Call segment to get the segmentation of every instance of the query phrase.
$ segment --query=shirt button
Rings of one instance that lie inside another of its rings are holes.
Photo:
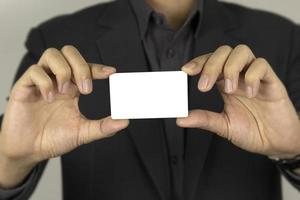
[[[176,156],[171,156],[171,162],[174,166],[175,165],[178,163],[178,157]]]
[[[153,17],[155,24],[159,25],[163,24],[163,17],[156,13],[153,13]]]
[[[173,58],[175,55],[175,51],[172,49],[168,49],[167,52],[167,57],[169,58]]]
[[[158,26],[159,25],[163,24],[163,19],[159,17],[155,17],[155,22]]]

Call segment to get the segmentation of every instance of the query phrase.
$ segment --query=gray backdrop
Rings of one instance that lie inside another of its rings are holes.
[[[30,28],[35,26],[41,22],[54,16],[65,13],[69,13],[88,6],[99,3],[105,0],[67,0],[63,1],[59,0],[44,1],[38,0],[28,0],[24,1],[20,0],[0,0],[0,113],[3,113],[5,108],[5,98],[9,93],[10,87],[14,74],[22,56],[25,52],[24,41]],[[49,164],[31,200],[60,200],[62,195],[61,186],[61,176],[60,163],[59,159],[52,159]],[[300,0],[226,0],[248,6],[275,12],[290,18],[299,23],[300,23],[300,11],[299,13],[300,4]],[[300,199],[300,194],[285,181],[283,182],[284,200],[291,200]]]

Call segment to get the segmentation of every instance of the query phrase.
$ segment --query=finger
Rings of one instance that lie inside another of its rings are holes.
[[[183,71],[187,73],[188,75],[193,76],[198,74],[202,71],[203,67],[209,58],[212,54],[211,53],[209,54],[203,55],[193,59],[193,60],[184,65],[181,69]]]
[[[49,76],[44,70],[44,69],[37,65],[34,65],[30,67],[18,82],[17,84],[24,87],[33,87],[31,86],[37,87],[42,95],[42,96],[46,101],[51,102],[54,100],[54,87],[53,82]]]
[[[106,66],[98,64],[91,63],[89,64],[92,72],[92,75],[93,79],[106,79],[112,74],[116,72],[116,68],[108,66]]]
[[[245,76],[240,76],[239,79],[238,84],[238,88],[233,92],[235,93],[230,93],[238,96],[247,96],[246,92],[247,88],[247,86],[244,81]],[[222,94],[223,98],[227,96],[227,94],[229,93],[225,92],[225,80],[223,79],[217,82],[218,84],[218,88],[220,92],[221,90],[221,96]]]
[[[202,70],[202,72],[200,76],[200,81],[199,79],[198,86],[199,90],[203,91],[203,92],[211,90],[218,78],[222,73],[223,72],[223,68],[232,50],[233,49],[229,46],[223,46],[219,48],[210,56],[210,57],[207,61]]]
[[[274,78],[271,67],[268,62],[264,59],[262,58],[258,58],[251,64],[247,71],[245,75],[246,93],[248,98],[252,98],[256,96],[258,93],[261,81],[267,82],[271,82],[274,81]]]
[[[60,51],[54,48],[48,48],[44,53],[38,63],[38,65],[39,65],[55,75],[57,81],[58,91],[62,93],[65,93],[67,89],[70,82],[71,76],[71,69],[68,63],[63,56]]]
[[[248,46],[244,45],[238,45],[232,52],[229,57],[225,65],[224,70],[225,87],[224,89],[226,93],[233,93],[237,89],[240,72],[242,71],[252,63],[255,58],[255,57],[251,50]]]
[[[75,79],[75,81],[79,89],[82,94],[87,94],[91,93],[93,89],[92,78],[91,69],[89,65],[82,56],[78,50],[75,47],[68,45],[63,47],[61,51],[71,67],[73,75]]]
[[[184,118],[178,118],[176,122],[178,126],[185,128],[198,128],[206,130],[215,133],[220,136],[226,138],[228,138],[228,128],[226,118],[223,113],[217,113],[209,111],[203,110],[194,110],[190,112],[188,117]]]
[[[91,120],[83,119],[84,121],[82,124],[80,129],[81,131],[79,134],[80,141],[78,142],[81,144],[85,144],[104,138],[110,137],[117,133],[119,131],[126,128],[129,124],[129,120],[114,120],[110,117],[106,117],[106,118],[99,120]]]

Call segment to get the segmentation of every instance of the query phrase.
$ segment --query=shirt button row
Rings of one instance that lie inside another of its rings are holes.
[[[176,156],[171,156],[171,162],[174,166],[175,165],[178,163],[178,157]]]
[[[168,49],[166,54],[167,56],[167,58],[173,58],[175,55],[175,51],[172,49]]]
[[[164,20],[163,17],[156,13],[153,13],[153,19],[155,23],[155,24],[159,25],[163,24]]]
[[[164,24],[163,23],[163,19],[159,17],[156,17],[154,18],[155,24],[160,25]]]

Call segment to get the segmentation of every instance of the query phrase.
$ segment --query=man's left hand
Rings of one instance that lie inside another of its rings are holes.
[[[201,56],[194,59],[181,68],[183,71],[192,76],[200,74],[200,78],[198,83],[198,87],[201,92],[209,92],[216,83],[224,101],[224,110],[221,114],[205,110],[192,110],[187,118],[178,118],[177,123],[180,127],[205,129],[227,139],[242,149],[252,152],[263,154],[269,156],[281,158],[291,158],[300,154],[300,122],[296,111],[288,95],[286,88],[277,76],[268,62],[262,58],[256,58],[250,48],[245,45],[240,45],[233,49],[228,46],[223,46],[219,48],[213,53]]]

